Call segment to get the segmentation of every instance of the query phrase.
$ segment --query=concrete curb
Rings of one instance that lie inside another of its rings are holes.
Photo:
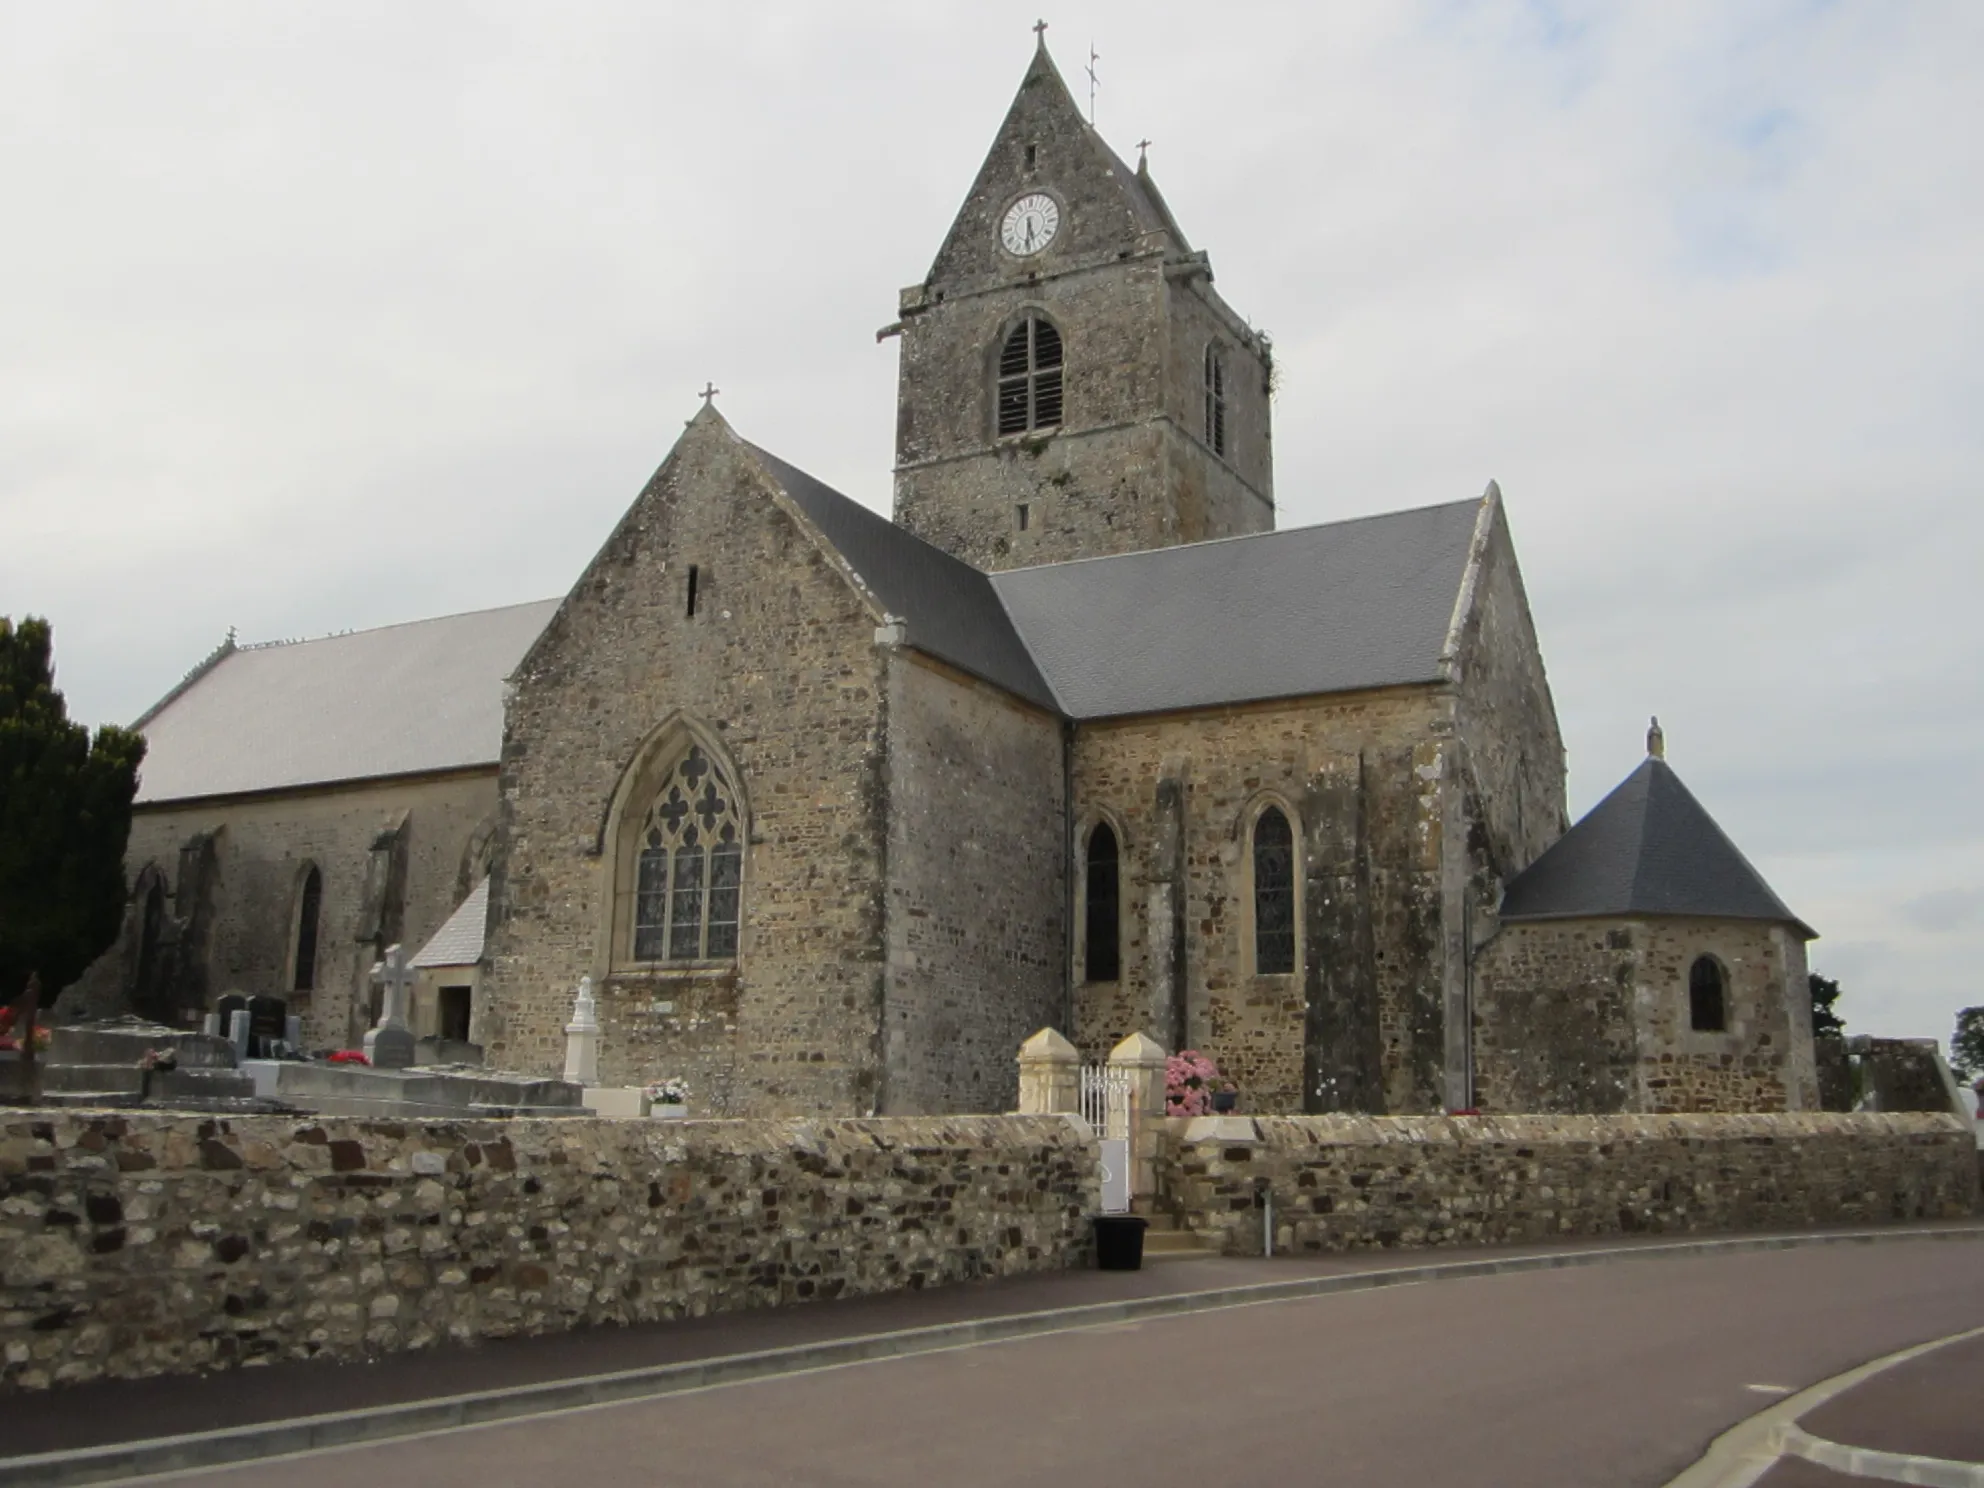
[[[1806,1414],[1848,1390],[1889,1369],[1936,1350],[1984,1334],[1984,1328],[1973,1328],[1897,1351],[1815,1384],[1734,1426],[1715,1439],[1702,1457],[1663,1488],[1748,1488],[1786,1456],[1800,1457],[1837,1472],[1879,1481],[1929,1485],[1933,1488],[1984,1488],[1984,1466],[1845,1446],[1811,1435],[1795,1423]]]
[[[1875,1230],[1731,1237],[1463,1261],[1430,1262],[1378,1270],[1096,1303],[957,1322],[246,1426],[0,1460],[0,1488],[46,1488],[134,1479],[521,1419],[530,1416],[676,1394],[814,1370],[1108,1325],[1242,1306],[1277,1303],[1408,1284],[1448,1281],[1648,1259],[1899,1241],[1984,1241],[1984,1224],[1920,1230]]]

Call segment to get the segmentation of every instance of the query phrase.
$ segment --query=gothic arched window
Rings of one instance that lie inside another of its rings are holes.
[[[1089,834],[1085,863],[1084,890],[1084,980],[1094,982],[1118,981],[1120,977],[1120,949],[1119,846],[1115,832],[1107,822],[1099,822]]]
[[[322,878],[318,868],[312,864],[303,879],[299,896],[292,989],[300,992],[314,990],[322,893]]]
[[[1702,955],[1695,960],[1690,969],[1689,984],[1691,1028],[1695,1031],[1712,1032],[1725,1032],[1727,1020],[1726,997],[1726,980],[1721,964],[1712,956]]]
[[[1063,421],[1063,350],[1061,336],[1052,323],[1042,316],[1030,315],[1011,330],[1000,351],[997,386],[997,433],[1003,436],[1056,427]]]
[[[139,951],[132,999],[135,1006],[153,1017],[161,1016],[159,992],[160,953],[165,919],[165,896],[162,882],[154,876],[144,897],[140,926]]]
[[[1255,821],[1252,848],[1255,972],[1260,975],[1293,973],[1295,966],[1295,868],[1293,835],[1288,818],[1278,806],[1268,806]]]
[[[700,746],[693,746],[665,776],[639,831],[632,924],[631,959],[638,962],[702,962],[734,959],[738,948],[743,832],[732,783]]]
[[[1226,424],[1226,378],[1223,351],[1217,343],[1211,343],[1206,347],[1204,362],[1205,438],[1214,453],[1223,457],[1227,451]]]

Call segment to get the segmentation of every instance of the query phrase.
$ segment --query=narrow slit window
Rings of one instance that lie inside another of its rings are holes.
[[[696,615],[699,581],[699,568],[693,564],[688,567],[686,590],[686,614],[690,619]]]
[[[1030,316],[1011,331],[1001,349],[998,370],[996,409],[997,430],[1001,436],[1060,426],[1063,413],[1063,342],[1057,329],[1043,317]]]
[[[312,865],[304,879],[299,898],[295,959],[291,989],[300,992],[314,990],[322,893],[322,882],[320,870]]]
[[[1120,880],[1119,845],[1112,827],[1107,822],[1096,825],[1089,836],[1084,875],[1084,927],[1085,931],[1084,980],[1092,982],[1112,982],[1120,979]]]
[[[1216,343],[1208,345],[1205,354],[1205,431],[1207,443],[1217,455],[1224,457],[1227,452],[1227,416],[1224,359],[1222,350]]]
[[[1017,525],[1019,530],[1023,532],[1029,529],[1029,504],[1021,503],[1017,505]]]
[[[1277,807],[1270,807],[1256,820],[1252,850],[1255,948],[1255,972],[1262,975],[1293,973],[1295,957],[1294,868],[1293,834],[1287,816]]]
[[[1689,981],[1691,1026],[1694,1031],[1721,1032],[1726,1030],[1727,1018],[1725,977],[1721,965],[1711,956],[1704,955],[1697,958],[1691,967]]]
[[[1035,169],[1037,164],[1037,145],[1029,143],[1025,146],[1024,153],[1025,170],[1031,171]]]

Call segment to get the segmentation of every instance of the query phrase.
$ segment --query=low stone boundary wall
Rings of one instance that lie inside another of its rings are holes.
[[[468,1123],[60,1112],[0,1113],[0,1391],[109,1376],[140,1376],[312,1356],[351,1358],[435,1344],[865,1293],[1086,1264],[1097,1188],[1095,1145],[1060,1117],[626,1122],[577,1118]]]
[[[1160,1192],[1190,1228],[1216,1236],[1229,1254],[1261,1254],[1270,1194],[1278,1254],[1377,1247],[1539,1242],[1576,1236],[1807,1227],[1970,1216],[1979,1206],[1979,1168],[1970,1139],[1953,1116],[1888,1113],[1774,1115],[1398,1117],[1319,1116],[1173,1120],[1160,1159]]]

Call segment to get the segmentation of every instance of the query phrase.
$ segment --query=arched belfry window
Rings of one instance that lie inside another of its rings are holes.
[[[997,432],[1003,436],[1060,426],[1063,410],[1063,351],[1061,335],[1052,323],[1042,316],[1031,315],[1014,327],[1003,344],[998,365],[997,396]]]
[[[1107,982],[1120,980],[1120,876],[1118,839],[1110,823],[1100,822],[1090,831],[1085,858],[1084,887],[1084,981]]]
[[[1218,343],[1209,343],[1206,349],[1204,361],[1205,440],[1215,453],[1223,457],[1227,452],[1227,423],[1226,380],[1224,354]]]
[[[1251,849],[1254,932],[1255,972],[1262,975],[1293,973],[1296,943],[1294,838],[1288,818],[1279,807],[1269,806],[1256,818]]]
[[[735,789],[725,772],[696,744],[666,773],[638,830],[630,958],[641,963],[686,963],[728,960],[737,956],[743,840]]]
[[[315,987],[322,894],[322,877],[318,867],[311,865],[301,882],[298,903],[292,990],[299,992],[310,991]]]
[[[1692,1030],[1706,1032],[1724,1032],[1727,1025],[1726,979],[1721,964],[1712,956],[1702,955],[1693,962],[1689,976],[1690,1017]]]

